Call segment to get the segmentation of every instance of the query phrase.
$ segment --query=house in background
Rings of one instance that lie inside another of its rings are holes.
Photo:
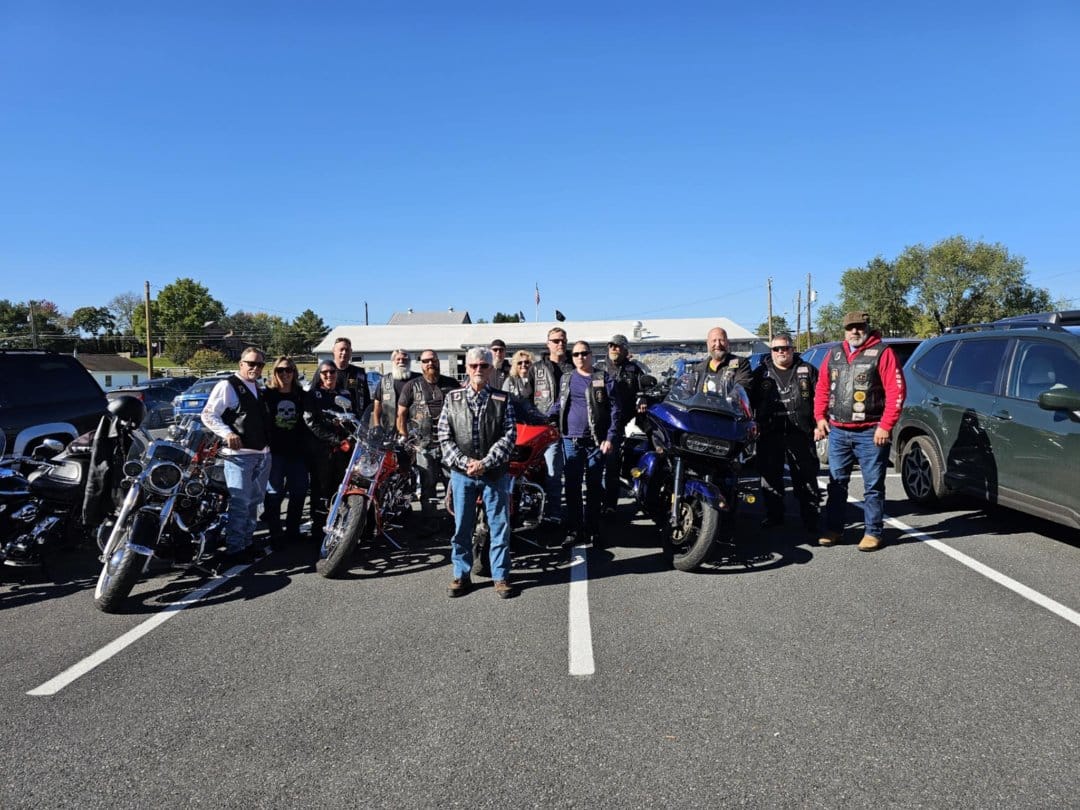
[[[146,366],[119,355],[107,354],[78,354],[77,358],[106,392],[121,387],[139,384],[146,381],[148,377]]]

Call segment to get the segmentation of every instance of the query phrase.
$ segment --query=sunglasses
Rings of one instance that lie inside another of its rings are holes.
[[[561,339],[548,339],[549,344],[550,343],[559,344],[566,344],[567,340],[565,338]]]
[[[437,358],[421,358],[419,363],[425,364],[429,364],[437,362]]]
[[[777,347],[771,347],[771,351],[775,353],[778,352],[788,352],[792,351],[792,346],[779,346]]]
[[[495,352],[505,352],[505,348],[499,347],[490,347],[490,351]]]
[[[295,374],[296,370],[292,368],[288,367],[278,367],[274,370],[276,374]]]
[[[468,369],[473,370],[482,370],[490,368],[490,364],[486,363],[482,363],[478,364],[467,364]]]
[[[325,370],[320,370],[319,375],[335,375],[338,373],[336,369],[323,369]]]
[[[591,355],[591,351],[581,351],[577,352],[572,352],[572,357],[585,357]]]
[[[252,361],[242,360],[241,362],[249,367],[256,368],[261,368],[266,365],[264,361]]]
[[[531,365],[531,361],[517,361],[516,365],[521,366],[527,366]]]

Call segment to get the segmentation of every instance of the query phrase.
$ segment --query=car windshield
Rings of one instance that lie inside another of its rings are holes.
[[[752,413],[747,395],[742,386],[733,382],[728,377],[711,378],[702,386],[697,386],[697,374],[690,372],[680,376],[673,385],[665,401],[686,410],[707,411],[732,416],[738,419],[749,419]]]

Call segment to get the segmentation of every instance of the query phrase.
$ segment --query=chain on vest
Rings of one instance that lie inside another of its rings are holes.
[[[880,421],[884,413],[885,391],[878,368],[880,357],[886,347],[879,344],[858,353],[849,364],[842,344],[835,347],[829,357],[827,368],[829,376],[829,419],[841,423],[864,423],[872,424]]]

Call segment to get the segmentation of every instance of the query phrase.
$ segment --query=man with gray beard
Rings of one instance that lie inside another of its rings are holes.
[[[405,383],[415,378],[416,374],[410,371],[410,357],[407,351],[399,348],[394,350],[391,354],[392,367],[390,372],[383,375],[379,383],[373,405],[373,424],[380,425],[388,431],[396,430],[398,400]]]

